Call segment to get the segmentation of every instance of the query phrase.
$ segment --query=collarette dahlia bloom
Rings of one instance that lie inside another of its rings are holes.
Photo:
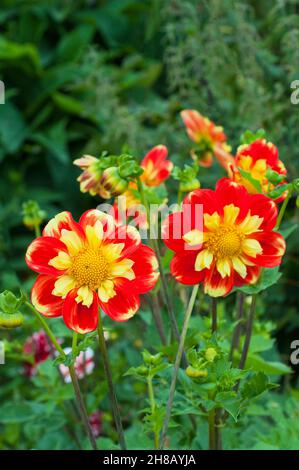
[[[248,173],[250,173],[250,176],[260,184],[262,191],[266,194],[274,189],[274,185],[270,183],[267,177],[267,170],[270,169],[276,172],[280,175],[286,175],[287,173],[286,169],[283,163],[279,158],[278,148],[274,144],[263,139],[258,139],[250,144],[243,145],[238,148],[234,166],[231,168],[232,174],[232,178],[237,182],[245,186],[248,191],[253,194],[258,193],[258,189],[245,177],[240,173],[239,169],[243,170]],[[285,193],[280,199],[275,202],[278,202],[285,197]],[[285,182],[284,179],[281,184]]]
[[[192,192],[184,199],[182,211],[171,214],[163,223],[163,238],[167,246],[174,251],[175,255],[171,263],[171,272],[178,282],[189,285],[203,283],[205,292],[213,297],[224,296],[230,293],[234,286],[240,286],[257,282],[262,267],[273,267],[278,266],[285,251],[285,241],[279,233],[273,231],[277,220],[277,206],[270,198],[260,194],[250,195],[244,187],[224,177],[218,183],[215,191],[208,189],[196,190]]]
[[[142,160],[141,165],[144,171],[140,178],[143,183],[147,186],[152,187],[158,186],[168,178],[173,168],[173,163],[169,160],[167,160],[168,151],[166,146],[162,145],[157,145],[150,150]]]
[[[186,128],[188,134],[191,140],[192,140],[197,144],[197,148],[192,150],[191,153],[193,159],[198,160],[199,164],[204,167],[210,167],[213,162],[213,154],[226,170],[233,161],[233,157],[230,153],[230,147],[226,144],[227,139],[222,126],[215,125],[212,121],[195,110],[189,109],[181,111],[181,116]]]
[[[31,298],[34,306],[43,315],[49,317],[63,316],[64,321],[69,328],[79,333],[87,333],[96,329],[98,322],[98,311],[99,307],[115,321],[126,321],[134,315],[140,306],[140,295],[153,288],[158,278],[156,257],[150,248],[142,244],[139,232],[133,227],[123,225],[117,227],[112,217],[98,210],[89,210],[82,215],[78,223],[74,221],[70,213],[62,212],[50,221],[43,230],[43,236],[33,240],[26,253],[26,261],[29,267],[40,274],[36,280],[32,290]]]

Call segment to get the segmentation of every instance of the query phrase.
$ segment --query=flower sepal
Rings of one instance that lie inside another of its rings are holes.
[[[24,318],[20,310],[26,300],[26,296],[21,290],[21,294],[19,298],[14,295],[11,291],[6,290],[0,294],[0,328],[9,329],[18,327],[22,325],[24,321]]]

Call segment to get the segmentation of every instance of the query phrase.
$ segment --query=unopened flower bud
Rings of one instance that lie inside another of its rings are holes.
[[[40,225],[46,217],[46,212],[40,209],[40,208],[37,202],[32,200],[30,200],[23,203],[22,208],[23,220],[23,224],[30,229],[32,229],[37,226],[41,226]]]
[[[205,369],[197,369],[191,366],[188,366],[186,370],[186,375],[191,378],[204,378],[208,376],[208,371]]]
[[[104,199],[108,199],[112,197],[118,196],[125,192],[128,186],[128,181],[120,176],[118,167],[112,167],[105,169],[100,180],[99,193]]]
[[[205,357],[207,361],[212,362],[213,362],[216,357],[217,357],[217,351],[213,348],[209,347],[211,348],[207,348],[205,352]]]

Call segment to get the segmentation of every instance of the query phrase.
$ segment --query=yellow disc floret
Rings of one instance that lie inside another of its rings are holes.
[[[98,288],[104,280],[108,278],[109,274],[109,265],[105,258],[101,252],[101,250],[96,250],[89,248],[84,251],[76,256],[73,260],[73,264],[69,272],[69,273],[76,281],[78,285],[84,285],[88,286],[91,290]]]

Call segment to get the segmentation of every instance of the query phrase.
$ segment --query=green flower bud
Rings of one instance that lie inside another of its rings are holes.
[[[37,202],[33,200],[29,200],[29,201],[24,202],[22,206],[23,222],[24,225],[29,228],[32,229],[37,226],[38,226],[43,222],[46,217],[46,212],[40,209],[40,208]]]
[[[191,366],[188,366],[186,370],[186,375],[191,378],[204,378],[208,376],[208,371],[205,369],[197,369]]]
[[[207,348],[205,352],[205,357],[208,362],[214,362],[214,360],[217,356],[218,355],[216,350],[214,348],[210,347],[211,348]]]
[[[0,327],[5,328],[12,328],[20,326],[24,322],[23,316],[18,310],[25,300],[25,297],[22,293],[20,298],[18,298],[11,292],[7,290],[0,294]]]
[[[112,197],[120,195],[125,192],[128,186],[128,181],[120,176],[119,169],[116,167],[112,167],[105,169],[102,175],[100,182],[99,189],[99,193],[104,199],[108,199]]]

